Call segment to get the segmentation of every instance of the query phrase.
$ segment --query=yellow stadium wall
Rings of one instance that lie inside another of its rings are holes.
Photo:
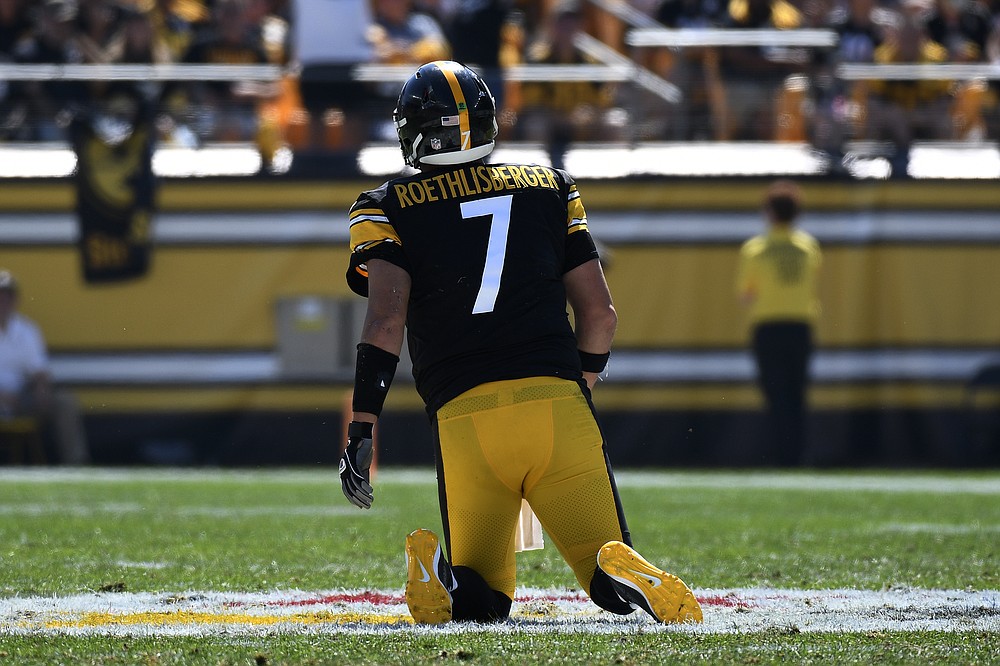
[[[829,247],[825,250],[820,293],[823,310],[817,333],[818,344],[831,346],[968,345],[997,344],[1000,334],[1000,288],[1000,248],[968,245],[959,247],[893,246]],[[633,347],[731,347],[746,344],[746,325],[735,297],[735,270],[738,248],[734,246],[652,247],[617,248],[608,274],[621,319],[616,344]]]
[[[120,285],[86,286],[80,280],[77,254],[73,248],[3,247],[1,260],[24,284],[23,311],[37,321],[46,333],[52,350],[120,349],[269,348],[275,345],[273,305],[278,298],[307,294],[335,297],[350,297],[343,276],[348,254],[346,248],[330,246],[302,247],[163,247],[156,250],[153,269],[146,279]],[[995,345],[1000,338],[1000,247],[968,245],[939,247],[876,245],[830,247],[825,250],[821,287],[823,311],[817,334],[819,345],[843,347],[938,345]],[[615,345],[626,347],[741,347],[746,341],[746,326],[733,291],[737,246],[653,246],[612,247],[613,262],[607,273],[621,320]]]
[[[306,295],[350,297],[343,278],[348,256],[345,243],[273,244],[165,244],[155,248],[152,271],[145,279],[116,285],[84,286],[75,249],[71,244],[0,244],[0,265],[15,271],[23,285],[23,311],[41,324],[53,354],[271,350],[276,344],[274,305],[279,298]],[[821,290],[823,310],[816,341],[823,348],[1000,348],[1000,243],[936,243],[895,241],[825,245]],[[340,431],[339,414],[351,387],[345,382],[294,381],[257,385],[157,385],[154,380],[137,387],[82,382],[73,387],[84,406],[94,440],[108,439],[108,460],[143,462],[126,450],[155,427],[165,436],[188,437],[194,428],[231,442],[233,454],[204,460],[234,463],[280,459],[240,442],[240,437],[323,438],[323,453],[314,453],[307,442],[295,461],[329,461]],[[741,350],[748,333],[733,291],[738,243],[610,243],[608,276],[621,320],[615,348],[650,350]],[[760,396],[750,381],[636,384],[620,378],[600,385],[594,399],[611,437],[633,463],[752,464],[751,446],[741,434],[760,408]],[[917,463],[960,460],[946,452],[963,445],[965,386],[961,381],[913,380],[820,384],[811,389],[810,398],[827,436],[880,450],[868,457],[853,449],[849,461]],[[165,183],[160,199],[162,210],[194,215],[222,211],[267,212],[278,226],[287,211],[310,210],[329,216],[331,224],[346,224],[346,211],[356,193],[374,183],[206,183]],[[814,211],[941,210],[943,222],[957,211],[1000,211],[1000,194],[994,184],[812,184],[806,184],[806,199]],[[701,211],[756,211],[763,183],[581,183],[591,215],[614,216],[615,211],[646,210],[696,215]],[[67,213],[73,202],[65,183],[24,183],[0,189],[0,214]],[[426,431],[418,397],[404,378],[390,396],[384,431],[411,434]],[[264,414],[274,428],[247,426],[240,413]],[[411,462],[412,451],[392,453],[391,446],[386,459]],[[915,453],[905,440],[915,437],[923,442]]]

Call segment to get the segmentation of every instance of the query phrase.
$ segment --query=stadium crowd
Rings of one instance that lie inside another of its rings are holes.
[[[835,154],[849,140],[871,139],[890,143],[902,157],[913,139],[976,141],[1000,136],[996,80],[849,81],[834,75],[841,63],[1000,63],[1000,0],[469,0],[336,0],[328,11],[364,16],[371,63],[414,64],[449,57],[476,66],[498,97],[502,137],[548,142],[556,159],[567,143],[580,140],[804,140]],[[232,82],[112,85],[105,82],[0,80],[0,140],[61,140],[75,108],[124,95],[155,101],[161,139],[186,144],[217,140],[257,140],[266,151],[285,141],[298,148],[348,149],[373,138],[391,139],[392,127],[383,121],[394,102],[395,87],[375,83],[343,88],[362,100],[316,93],[292,75],[277,83]],[[302,0],[0,0],[0,63],[135,63],[288,64],[294,61],[295,16]],[[629,26],[611,10],[616,3],[667,28],[828,28],[839,36],[834,48],[747,47],[633,48],[625,43]],[[577,81],[517,82],[503,79],[503,69],[516,64],[581,64],[593,61],[573,43],[579,33],[588,33],[684,91],[684,102],[675,106],[629,83]]]

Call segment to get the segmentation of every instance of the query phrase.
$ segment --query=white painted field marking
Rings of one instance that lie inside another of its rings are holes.
[[[640,611],[624,618],[600,611],[580,593],[551,590],[520,589],[510,621],[497,625],[450,624],[438,627],[413,626],[400,591],[279,591],[267,593],[188,592],[180,594],[124,593],[100,593],[61,597],[22,597],[0,600],[0,635],[83,634],[126,636],[299,634],[304,633],[382,633],[398,631],[437,633],[486,632],[557,632],[618,633],[679,632],[704,634],[761,632],[766,631],[855,633],[859,632],[925,630],[951,632],[972,631],[1000,632],[1000,590],[970,591],[899,589],[885,591],[745,589],[695,591],[704,608],[704,625],[658,625]]]
[[[1000,524],[982,524],[977,522],[966,524],[904,523],[889,523],[873,525],[868,531],[913,534],[923,534],[946,535],[991,534],[1000,533]]]
[[[891,472],[839,473],[790,472],[782,473],[750,470],[743,472],[705,472],[620,470],[615,473],[619,487],[631,488],[779,489],[788,490],[851,492],[864,491],[894,493],[912,492],[942,494],[1000,495],[1000,473],[951,474]],[[328,487],[336,478],[335,468],[255,470],[91,468],[53,468],[0,468],[0,481],[27,483],[100,483],[135,482],[204,483],[209,481],[253,484],[282,483],[315,484]],[[381,468],[376,479],[385,484],[434,484],[434,471],[428,468]]]
[[[114,564],[120,567],[153,570],[161,570],[173,566],[173,563],[168,562],[148,561],[140,561],[118,560]]]
[[[107,514],[115,515],[145,513],[154,514],[168,514],[179,517],[201,517],[227,519],[252,518],[268,516],[304,516],[309,517],[356,516],[358,512],[355,507],[338,505],[262,506],[239,507],[225,506],[148,506],[132,503],[102,503],[91,505],[50,503],[42,504],[0,504],[0,516],[35,516],[54,515],[80,517],[88,517]]]
[[[962,476],[884,473],[848,473],[844,474],[755,472],[737,473],[703,473],[636,471],[623,471],[615,474],[619,487],[664,488],[751,489],[849,492],[866,491],[888,493],[909,493],[1000,495],[1000,475],[984,476]]]

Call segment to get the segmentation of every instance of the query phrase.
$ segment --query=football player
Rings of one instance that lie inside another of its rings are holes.
[[[515,590],[515,530],[524,498],[595,604],[611,612],[625,615],[640,607],[661,622],[702,621],[701,609],[690,589],[678,578],[655,567],[634,552],[590,396],[595,382],[606,365],[617,318],[576,184],[565,171],[534,165],[486,163],[497,134],[494,98],[478,74],[455,61],[436,61],[420,67],[403,85],[393,117],[404,161],[418,171],[361,194],[349,212],[351,255],[346,279],[352,290],[369,300],[357,356],[352,420],[340,469],[343,491],[353,504],[368,509],[374,499],[369,473],[372,456],[372,432],[393,379],[405,330],[417,389],[431,418],[446,558],[436,533],[419,528],[407,537],[407,604],[416,623],[439,623],[452,620],[497,621],[508,618]],[[574,326],[569,323],[567,303],[573,308]]]

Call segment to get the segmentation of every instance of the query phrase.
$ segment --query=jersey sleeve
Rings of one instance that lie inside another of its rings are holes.
[[[587,225],[587,215],[575,181],[569,174],[560,170],[556,170],[565,184],[560,191],[564,193],[567,213],[566,224],[566,253],[563,271],[567,272],[599,256],[594,242]]]
[[[355,293],[367,297],[368,293],[368,277],[367,262],[373,259],[383,259],[409,271],[399,235],[387,216],[376,192],[364,192],[351,208],[349,214],[351,256],[346,276],[348,285]]]
[[[735,286],[737,295],[742,296],[756,292],[756,283],[755,266],[753,258],[755,251],[755,246],[759,244],[759,240],[755,238],[744,242],[740,249],[736,274],[736,279]]]

